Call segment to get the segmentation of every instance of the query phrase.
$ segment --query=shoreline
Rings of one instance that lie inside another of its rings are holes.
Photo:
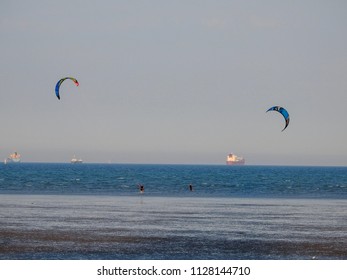
[[[179,192],[176,194],[171,193],[165,194],[152,193],[148,190],[143,193],[139,192],[134,186],[134,193],[93,193],[27,193],[5,192],[0,192],[0,198],[12,197],[16,196],[23,199],[31,197],[36,198],[42,197],[49,198],[57,198],[62,197],[69,198],[104,198],[108,199],[127,198],[135,199],[139,198],[156,199],[173,199],[188,200],[193,199],[200,200],[198,199],[207,200],[228,200],[232,201],[237,200],[245,201],[250,200],[269,201],[273,200],[296,201],[336,201],[347,202],[347,198],[342,198],[331,196],[325,197],[313,196],[297,196],[293,195],[291,196],[271,195],[267,196],[263,195],[254,196],[250,195],[249,196],[237,194],[233,196],[224,196],[221,194],[216,194],[208,195],[204,193],[200,194],[196,192]]]

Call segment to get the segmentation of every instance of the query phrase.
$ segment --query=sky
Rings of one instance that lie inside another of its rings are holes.
[[[347,2],[343,0],[254,1],[250,0],[153,0],[47,1],[1,0],[0,6],[0,160],[16,150],[21,154],[23,162],[69,162],[74,154],[87,162],[197,164],[225,164],[227,154],[231,152],[244,157],[248,165],[318,165],[347,166],[347,73]],[[283,133],[284,119],[279,113],[265,111],[276,104],[285,107],[290,115],[290,124]],[[65,81],[60,88],[61,101],[56,98],[54,90],[58,79],[69,76],[75,77],[81,85],[77,87],[70,81]]]

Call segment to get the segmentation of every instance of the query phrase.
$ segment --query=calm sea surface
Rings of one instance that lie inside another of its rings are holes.
[[[209,166],[177,165],[58,164],[23,164],[0,165],[0,259],[347,259],[347,167],[282,167],[260,166]],[[145,188],[144,194],[139,192],[138,184],[143,184]],[[193,185],[193,191],[188,190],[189,183]]]

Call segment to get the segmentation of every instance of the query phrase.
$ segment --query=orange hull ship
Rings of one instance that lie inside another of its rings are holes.
[[[227,157],[226,164],[229,165],[244,165],[245,163],[245,159],[242,157],[237,156],[234,154],[230,153]]]

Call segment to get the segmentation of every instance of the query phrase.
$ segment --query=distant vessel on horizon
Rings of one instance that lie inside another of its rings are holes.
[[[83,160],[81,159],[77,159],[75,155],[74,156],[71,160],[71,163],[76,164],[83,163]]]
[[[21,155],[16,152],[15,152],[11,154],[4,160],[4,164],[11,163],[19,163],[21,160]]]
[[[230,153],[227,157],[226,164],[229,165],[244,165],[245,163],[245,159],[242,157],[240,157],[234,154]]]

